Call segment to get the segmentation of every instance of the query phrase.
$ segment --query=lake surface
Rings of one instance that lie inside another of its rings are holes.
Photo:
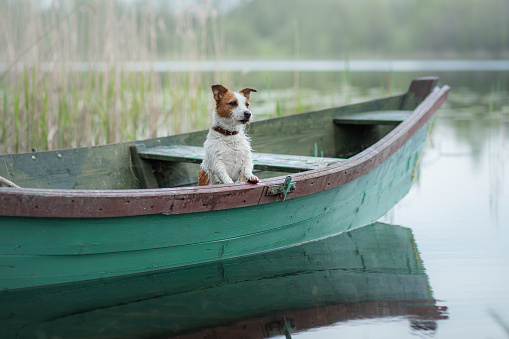
[[[502,74],[480,74],[484,81],[491,76],[492,83],[481,89],[479,83],[452,82],[442,81],[453,86],[450,98],[446,105],[438,112],[422,158],[419,176],[409,194],[380,220],[407,227],[412,230],[434,297],[439,305],[447,307],[447,319],[438,321],[436,330],[431,333],[435,338],[509,338],[509,118],[509,105],[507,89],[508,73]],[[410,338],[424,333],[413,330],[408,321],[401,317],[348,321],[293,336],[300,338]],[[456,74],[446,75],[441,78],[458,79]]]
[[[73,337],[86,337],[98,328],[110,329],[101,334],[128,337],[139,330],[138,325],[152,326],[153,334],[163,338],[171,336],[171,332],[161,331],[160,325],[172,323],[172,332],[192,332],[193,326],[216,329],[182,338],[203,338],[204,334],[235,338],[246,333],[256,338],[266,336],[302,338],[509,338],[509,124],[508,72],[438,72],[442,84],[452,85],[450,98],[436,116],[422,156],[418,174],[410,193],[377,223],[322,241],[271,253],[172,271],[166,274],[156,274],[143,282],[149,291],[167,291],[157,297],[141,298],[135,302],[123,304],[117,301],[123,293],[130,293],[140,284],[136,277],[98,284],[85,283],[62,290],[55,288],[33,295],[12,295],[2,301],[17,321],[32,322],[49,310],[58,314],[58,305],[94,309],[88,304],[91,294],[114,306],[86,313],[55,318],[40,333],[57,333],[62,328],[74,328]],[[259,116],[274,116],[274,101],[290,110],[296,104],[299,109],[325,107],[405,91],[412,78],[430,73],[308,72],[297,77],[291,73],[261,73],[235,74],[235,83],[244,82],[248,78],[259,85]],[[21,312],[28,304],[32,313]],[[221,284],[210,284],[217,279]]]
[[[335,72],[339,71],[366,72],[380,72],[393,71],[397,72],[420,71],[444,72],[459,71],[509,71],[509,61],[505,60],[414,60],[279,60],[201,61],[166,61],[144,62],[126,62],[120,65],[121,69],[137,72],[153,70],[157,72],[188,72],[192,71],[205,72],[221,71],[234,72],[254,72],[267,71],[274,72],[289,71],[312,72]],[[105,62],[75,62],[67,64],[68,70],[86,72],[92,70],[104,70],[112,66]],[[50,72],[54,71],[55,67],[53,63],[47,62],[40,65],[42,70]],[[19,61],[13,68],[22,72],[26,66]],[[0,72],[4,71],[11,66],[0,62]]]

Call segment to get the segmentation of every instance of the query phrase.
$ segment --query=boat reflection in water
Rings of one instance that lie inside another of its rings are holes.
[[[293,333],[355,319],[391,317],[405,317],[409,319],[411,331],[434,332],[440,319],[447,319],[446,307],[436,305],[411,232],[408,228],[376,223],[331,238],[269,253],[176,269],[143,276],[135,276],[92,282],[4,292],[0,292],[0,314],[1,332],[11,337],[108,338],[172,337],[189,338],[262,338],[285,334],[288,338]]]

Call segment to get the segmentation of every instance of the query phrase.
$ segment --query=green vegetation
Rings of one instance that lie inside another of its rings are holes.
[[[231,48],[229,57],[254,58],[285,58],[292,57],[299,52],[302,59],[356,59],[361,58],[376,59],[429,58],[506,58],[509,54],[509,22],[507,15],[509,8],[509,0],[443,0],[366,0],[362,1],[340,0],[316,0],[312,1],[300,0],[259,0],[247,2],[226,15],[225,26]],[[294,41],[295,28],[294,21],[298,24],[299,48],[297,52]]]
[[[171,40],[172,29],[163,35],[155,17],[157,9],[153,7],[139,9],[140,3],[89,1],[55,3],[49,8],[42,8],[39,1],[0,1],[0,11],[5,19],[1,23],[0,46],[0,62],[4,69],[0,76],[0,124],[0,152],[26,152],[33,148],[40,150],[85,146],[153,137],[204,128],[210,124],[210,85],[213,75],[199,72],[179,73],[161,76],[150,67],[139,72],[133,72],[120,66],[122,62],[135,61],[150,62],[158,57],[155,41],[157,32],[166,37],[180,54],[190,57],[200,54],[199,45],[186,42],[183,36],[177,35]],[[177,24],[183,35],[194,35],[200,26],[190,19],[191,13],[180,14]],[[97,69],[84,72],[73,69],[77,62],[101,62]],[[226,80],[227,76],[221,75],[215,78]],[[24,62],[21,70],[17,62]]]
[[[0,131],[0,152],[17,152],[28,151],[32,148],[43,150],[93,145],[152,137],[205,128],[209,125],[210,97],[208,89],[197,88],[195,92],[191,93],[180,87],[166,87],[158,91],[151,90],[151,81],[142,73],[92,73],[67,75],[72,80],[58,88],[53,87],[58,85],[49,81],[46,74],[30,74],[25,70],[25,86],[16,85],[10,88],[5,85],[0,93],[2,102],[0,117],[2,127]]]
[[[179,7],[169,1],[119,1],[81,0],[56,2],[22,1],[0,0],[0,124],[0,152],[23,152],[35,148],[41,150],[92,145],[159,136],[204,128],[210,124],[212,104],[209,85],[222,82],[233,88],[250,85],[262,90],[255,99],[261,116],[281,115],[348,102],[377,94],[391,94],[409,82],[396,80],[394,74],[383,74],[363,88],[379,87],[382,93],[360,93],[357,82],[365,76],[348,72],[317,75],[293,73],[255,73],[243,74],[220,72],[157,73],[150,62],[161,60],[306,59],[336,59],[371,58],[392,59],[418,57],[503,58],[509,54],[509,21],[505,18],[509,8],[509,0],[429,0],[367,0],[363,1],[241,0],[228,7],[221,1],[186,1]],[[142,71],[131,71],[125,65],[130,61],[147,63]],[[84,64],[95,62],[97,69],[79,70],[77,62]]]

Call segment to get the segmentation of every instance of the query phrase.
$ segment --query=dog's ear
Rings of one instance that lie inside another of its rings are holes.
[[[225,94],[229,90],[223,86],[219,84],[216,84],[211,87],[214,97],[217,103]]]
[[[250,92],[258,92],[255,90],[250,88],[246,88],[238,92],[240,93],[246,97],[248,100],[250,96]]]

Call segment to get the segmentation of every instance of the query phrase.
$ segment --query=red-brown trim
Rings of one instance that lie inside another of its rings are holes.
[[[242,183],[223,185],[178,188],[127,190],[77,190],[0,188],[0,215],[9,216],[72,218],[92,218],[133,216],[155,214],[178,214],[227,209],[278,201],[276,196],[266,196],[267,187],[283,183],[285,176],[261,180],[258,184]],[[449,90],[448,85],[431,92],[421,104],[414,110],[413,114],[390,133],[370,148],[347,160],[321,169],[299,173],[292,175],[293,180],[298,188],[287,196],[287,200],[341,186],[364,175],[387,159],[400,148],[426,123],[445,100]]]

